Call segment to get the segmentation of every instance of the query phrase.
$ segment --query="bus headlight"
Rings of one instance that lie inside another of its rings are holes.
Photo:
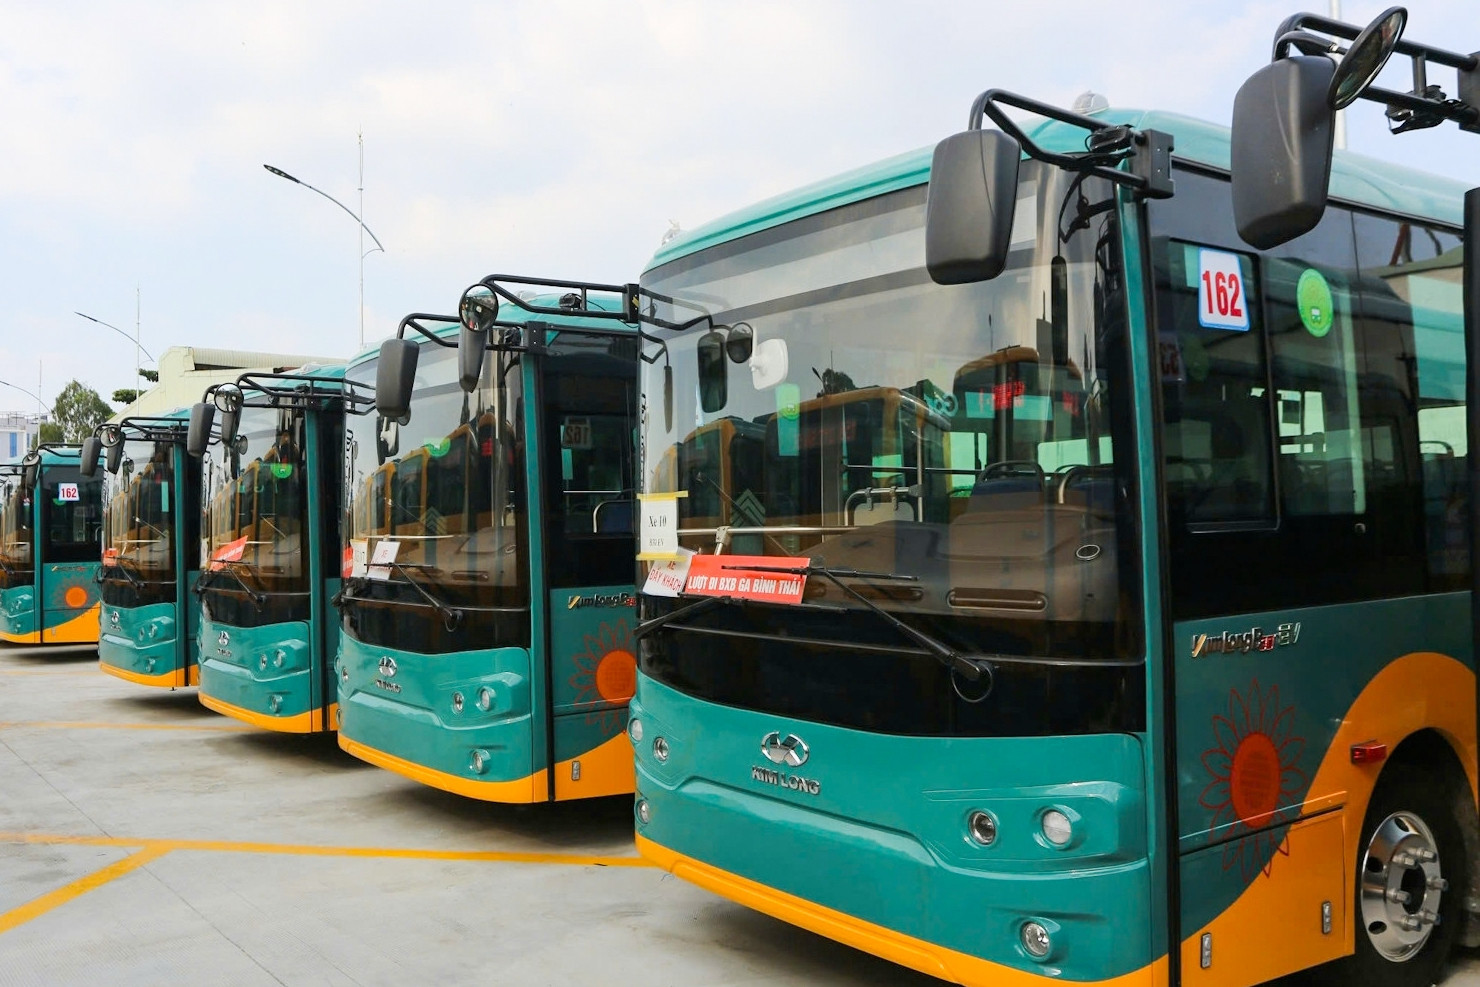
[[[636,803],[636,815],[641,823],[646,824],[650,822],[651,816],[651,807],[646,799],[639,798]]]
[[[985,811],[978,810],[971,813],[968,819],[968,830],[972,840],[982,846],[991,846],[997,838],[997,825],[995,819]]]
[[[643,738],[643,726],[640,719],[634,718],[629,721],[628,729],[629,735],[634,743],[640,743]]]
[[[1031,957],[1039,959],[1046,957],[1052,949],[1052,943],[1048,930],[1042,925],[1035,921],[1027,921],[1020,927],[1020,938],[1023,948]]]
[[[455,713],[461,713],[464,708],[464,695],[459,691],[454,691],[451,698],[452,708]]]
[[[494,698],[492,691],[486,687],[480,687],[478,691],[476,703],[479,709],[486,712],[490,710],[493,704]]]
[[[281,669],[284,665],[286,654],[281,648],[275,651],[273,662],[275,668]]]
[[[668,743],[664,737],[660,736],[654,739],[652,746],[653,756],[660,762],[666,762],[669,757],[669,747]]]
[[[1063,847],[1068,845],[1073,838],[1073,825],[1071,820],[1064,812],[1057,809],[1049,809],[1043,813],[1040,819],[1041,830],[1045,840],[1056,847]]]
[[[268,661],[267,656],[264,654],[259,657],[259,669],[263,671],[267,670]]]
[[[483,774],[487,769],[490,758],[489,754],[486,750],[480,749],[476,749],[472,751],[470,759],[470,765],[473,771],[478,774]]]

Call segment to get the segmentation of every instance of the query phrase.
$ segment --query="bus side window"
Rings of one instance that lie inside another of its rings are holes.
[[[1257,273],[1251,256],[1174,241],[1161,241],[1155,250],[1162,357],[1161,372],[1164,401],[1164,441],[1168,512],[1174,523],[1192,530],[1211,530],[1227,526],[1274,525],[1274,517],[1266,359]],[[1201,313],[1209,298],[1201,276],[1210,259],[1238,267],[1241,327],[1215,324]]]
[[[1271,259],[1265,264],[1270,346],[1272,350],[1283,513],[1293,516],[1360,515],[1367,513],[1368,459],[1363,453],[1370,428],[1360,406],[1359,387],[1373,384],[1365,376],[1359,386],[1358,314],[1343,276],[1297,261]],[[1392,462],[1390,441],[1386,463]]]
[[[1468,447],[1465,411],[1465,353],[1461,281],[1462,243],[1456,232],[1359,214],[1355,218],[1358,262],[1362,277],[1362,304],[1369,328],[1369,350],[1396,349],[1391,360],[1403,377],[1404,393],[1408,419],[1416,418],[1416,471],[1413,514],[1420,515],[1428,590],[1435,591],[1465,589],[1469,580],[1469,518]]]

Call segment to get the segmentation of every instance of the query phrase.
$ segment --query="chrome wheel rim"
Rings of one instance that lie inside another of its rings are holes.
[[[1443,877],[1437,843],[1430,829],[1416,813],[1401,811],[1391,814],[1375,828],[1367,846],[1360,874],[1359,905],[1363,927],[1374,949],[1389,962],[1405,962],[1420,953],[1439,923],[1439,901],[1448,884]]]

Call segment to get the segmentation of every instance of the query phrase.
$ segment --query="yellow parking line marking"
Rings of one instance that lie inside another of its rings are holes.
[[[55,890],[42,895],[25,904],[0,915],[0,935],[44,914],[82,895],[129,873],[165,855],[170,850],[157,846],[149,846],[107,866]]]
[[[89,721],[0,721],[0,729],[13,728],[78,729],[174,730],[200,730],[222,732],[255,732],[255,728],[247,725],[211,723],[156,723]]]
[[[180,840],[53,834],[0,832],[0,843],[134,847],[153,848],[161,852],[193,851],[311,856],[552,864],[574,866],[651,867],[646,859],[636,856],[609,856],[585,854],[509,851],[445,850],[408,848],[286,844],[244,841]]]

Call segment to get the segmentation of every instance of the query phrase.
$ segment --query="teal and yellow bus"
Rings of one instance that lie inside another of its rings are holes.
[[[1304,236],[1256,250],[1237,231],[1227,130],[1169,114],[1104,109],[1084,116],[992,91],[977,100],[970,133],[741,211],[665,244],[642,276],[644,404],[644,480],[639,527],[653,565],[641,596],[638,690],[628,720],[637,760],[636,843],[653,863],[718,894],[926,973],[964,984],[1251,985],[1335,960],[1344,983],[1429,985],[1455,940],[1474,941],[1476,697],[1471,616],[1471,511],[1460,184],[1337,151],[1327,206]],[[763,521],[742,555],[687,504],[697,499],[680,470],[652,469],[697,430],[728,416],[765,427],[753,499]],[[833,393],[909,393],[945,422],[931,438],[887,453],[891,417],[803,411]],[[851,518],[855,465],[874,469],[910,511]],[[1048,118],[1026,129],[1004,107]]]
[[[102,521],[101,480],[81,475],[79,446],[43,443],[17,464],[0,469],[0,601],[0,641],[30,644],[86,644],[98,641],[99,588],[97,580]]]
[[[369,401],[344,383],[342,365],[275,374],[253,373],[211,390],[192,412],[192,452],[202,452],[202,573],[196,588],[201,598],[199,699],[204,706],[260,728],[292,733],[333,731],[337,692],[332,666],[338,640],[331,603],[340,586],[339,482],[343,473],[344,409]],[[214,420],[216,443],[206,448]]]
[[[505,317],[461,329],[455,316],[408,315],[396,339],[350,365],[347,379],[366,388],[375,382],[377,409],[347,419],[345,588],[341,600],[339,744],[354,756],[428,785],[469,797],[507,803],[529,803],[631,793],[633,759],[623,731],[635,677],[632,516],[635,481],[636,333],[620,323],[620,296],[575,284],[492,277],[483,293],[503,292]],[[557,293],[519,297],[502,286],[510,282]]]
[[[200,463],[184,450],[189,416],[185,411],[159,417],[132,417],[98,427],[94,437],[83,442],[82,472],[85,477],[96,475],[98,451],[104,454],[100,635],[98,648],[100,667],[105,672],[139,684],[173,689],[198,684],[198,602],[190,591],[199,575],[200,501]]]

